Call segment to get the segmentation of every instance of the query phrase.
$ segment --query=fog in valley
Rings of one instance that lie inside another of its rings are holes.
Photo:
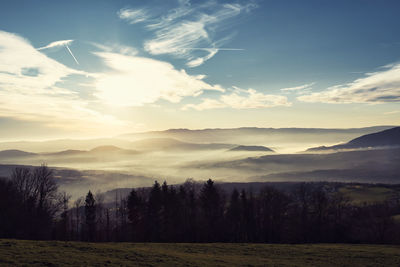
[[[334,145],[347,142],[360,136],[392,128],[387,126],[354,129],[299,129],[295,128],[281,129],[248,128],[228,129],[190,130],[183,129],[123,135],[115,138],[86,140],[57,140],[37,142],[0,142],[0,176],[8,177],[15,165],[37,166],[44,163],[56,170],[56,176],[62,189],[67,191],[75,197],[82,195],[90,189],[96,191],[105,191],[117,188],[145,187],[151,185],[156,180],[161,181],[166,180],[171,184],[181,183],[190,178],[200,181],[210,178],[222,182],[277,181],[351,181],[374,182],[392,182],[398,169],[396,162],[400,156],[400,149],[364,149],[332,151],[305,151],[309,148]]]

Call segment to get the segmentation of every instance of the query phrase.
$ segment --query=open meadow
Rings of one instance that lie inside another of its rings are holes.
[[[326,266],[400,266],[400,247],[387,245],[360,245],[338,244],[302,244],[298,245],[280,244],[254,244],[206,243],[202,244],[174,243],[93,243],[50,241],[30,241],[1,239],[0,244],[0,266],[7,266]]]

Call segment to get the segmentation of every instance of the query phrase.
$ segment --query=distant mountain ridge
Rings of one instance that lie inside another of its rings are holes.
[[[116,146],[110,145],[107,145],[103,146],[99,146],[92,149],[88,152],[95,153],[100,153],[121,152],[126,150],[121,148],[120,148]]]
[[[269,152],[273,152],[275,151],[267,147],[263,146],[250,146],[240,145],[228,150],[231,151],[260,151]]]
[[[14,158],[34,156],[75,156],[89,154],[117,154],[115,153],[135,154],[140,152],[133,150],[124,149],[114,146],[99,146],[89,150],[74,150],[72,149],[55,152],[41,153],[33,153],[20,150],[6,150],[0,151],[0,158]]]
[[[269,147],[273,145],[279,147],[283,146],[275,144],[282,143],[286,145],[290,143],[303,143],[308,145],[302,147],[302,149],[323,144],[335,144],[364,135],[392,128],[396,126],[374,126],[372,127],[341,129],[315,128],[266,128],[252,127],[230,128],[200,129],[171,129],[163,131],[151,131],[147,132],[126,134],[109,138],[85,139],[61,139],[42,141],[24,141],[0,142],[0,150],[16,150],[29,151],[37,153],[50,152],[60,152],[65,151],[66,154],[80,153],[76,150],[87,151],[99,146],[116,146],[126,149],[141,150],[141,147],[149,147],[156,143],[160,144],[160,147],[182,150],[189,149],[224,149],[229,149],[239,145],[253,145]],[[146,138],[148,141],[149,145],[144,144]],[[143,144],[136,143],[138,140]],[[159,138],[158,142],[155,138]]]
[[[14,149],[8,149],[10,150],[6,150],[0,151],[0,157],[25,157],[38,155],[35,153],[33,153],[20,150]]]
[[[341,129],[315,128],[264,128],[252,127],[230,128],[198,129],[172,129],[161,131],[155,131],[123,134],[116,137],[123,140],[132,141],[150,138],[172,138],[183,142],[196,143],[227,143],[241,145],[257,145],[269,147],[273,145],[275,146],[279,143],[289,144],[290,143],[306,143],[311,145],[324,144],[332,144],[342,142],[346,140],[350,140],[359,136],[388,129],[396,126],[374,126],[372,127]]]
[[[319,151],[328,150],[351,149],[363,148],[386,147],[395,147],[400,146],[400,127],[393,128],[382,131],[361,136],[350,141],[346,143],[332,146],[324,146],[311,148],[306,151]]]
[[[304,133],[317,132],[330,132],[334,131],[339,132],[358,132],[361,130],[374,132],[392,128],[396,126],[382,125],[384,126],[376,126],[356,128],[306,128],[296,127],[278,128],[250,127],[225,128],[213,128],[197,129],[179,128],[175,128],[159,131],[140,132],[136,133],[129,133],[120,135],[117,137],[127,137],[131,135],[151,134],[162,133],[194,133],[217,132],[226,132],[237,131],[235,132],[244,131],[242,132],[248,131],[271,132],[300,132]]]

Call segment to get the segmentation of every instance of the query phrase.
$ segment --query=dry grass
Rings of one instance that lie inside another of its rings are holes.
[[[2,239],[0,243],[0,266],[325,266],[400,266],[400,246],[374,245],[322,244],[299,245],[245,244],[174,244],[168,243],[164,244],[156,243],[93,243],[50,241],[32,241],[10,240]]]

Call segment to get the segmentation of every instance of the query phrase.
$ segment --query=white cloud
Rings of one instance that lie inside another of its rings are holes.
[[[145,9],[132,9],[124,8],[120,10],[119,9],[118,14],[119,18],[126,21],[130,24],[134,24],[148,20],[150,17]]]
[[[400,102],[400,64],[392,64],[386,66],[382,71],[370,73],[367,73],[365,77],[359,78],[352,82],[346,84],[333,86],[321,92],[316,92],[311,94],[300,96],[297,99],[301,101],[308,102],[337,103],[375,103],[396,102]]]
[[[72,75],[92,75],[88,73],[70,68],[48,57],[33,47],[28,41],[17,35],[8,32],[0,31],[0,116],[17,119],[33,121],[54,127],[65,128],[72,130],[82,130],[95,131],[101,129],[108,129],[110,124],[117,125],[122,125],[116,119],[88,108],[88,102],[82,99],[75,93],[71,91],[60,87],[56,85]]]
[[[219,50],[217,49],[208,49],[204,51],[206,51],[210,52],[206,55],[205,56],[196,58],[188,62],[187,61],[187,66],[190,67],[196,67],[201,65],[206,61],[213,57]]]
[[[193,76],[188,74],[183,70],[177,70],[169,63],[148,58],[126,55],[120,53],[102,52],[95,52],[94,54],[101,58],[110,69],[110,71],[99,75],[96,81],[97,97],[110,104],[120,106],[139,106],[149,103],[153,103],[160,99],[163,99],[175,103],[179,102],[183,97],[190,96],[196,96],[200,94],[205,90],[225,91],[220,86],[208,84],[203,80],[206,76],[202,75]]]
[[[104,52],[109,52],[122,54],[130,56],[134,56],[138,54],[138,50],[130,46],[127,46],[119,44],[115,44],[115,43],[106,45],[93,42],[90,42],[91,45]]]
[[[382,114],[387,115],[391,115],[400,113],[400,110],[395,110],[393,111],[385,112]]]
[[[36,49],[38,50],[42,50],[52,48],[59,47],[63,47],[67,45],[69,45],[75,40],[61,40],[53,42],[52,42],[49,44],[45,46],[38,48]]]
[[[227,105],[221,101],[216,99],[204,98],[201,103],[197,104],[188,104],[182,107],[184,108],[181,109],[186,110],[193,109],[201,111],[203,110],[214,109],[224,108],[228,106]]]
[[[183,70],[176,70],[173,65],[166,62],[136,56],[136,50],[130,47],[118,45],[108,46],[93,44],[103,52],[94,52],[110,70],[99,73],[89,73],[68,67],[48,57],[43,53],[34,48],[28,41],[14,34],[0,31],[0,116],[21,120],[31,121],[51,127],[104,135],[123,131],[132,126],[131,122],[121,121],[110,115],[100,112],[106,103],[118,106],[139,106],[147,103],[151,104],[161,99],[176,103],[186,96],[199,96],[204,90],[225,91],[222,87],[204,82],[205,75],[190,75]],[[90,95],[94,94],[98,98],[89,100],[81,97],[78,93],[63,87],[64,81],[73,82],[78,81],[75,85],[83,84],[89,86],[86,90],[91,90]],[[78,80],[71,76],[81,76]]]
[[[256,6],[252,3],[244,5],[236,4],[219,4],[218,2],[210,1],[193,6],[187,1],[180,1],[179,7],[169,10],[166,15],[148,20],[147,29],[154,32],[154,38],[145,41],[144,45],[144,49],[152,55],[168,54],[180,58],[187,59],[187,67],[197,67],[213,57],[220,50],[219,48],[231,40],[233,36],[232,34],[216,40],[215,35],[222,23],[238,15],[244,11],[247,12]],[[137,10],[130,10],[130,12],[140,12],[141,8]],[[225,24],[225,29],[230,25]],[[198,47],[205,47],[203,48],[192,49]],[[229,50],[237,50],[235,49],[226,49]],[[127,10],[123,9],[120,12]]]
[[[85,74],[84,72],[69,68],[39,52],[26,40],[14,34],[2,31],[0,31],[0,85],[3,90],[9,90],[13,91],[17,90],[25,93],[32,92],[42,91],[60,81],[65,77],[74,74]]]
[[[288,100],[286,96],[265,94],[258,92],[253,89],[244,90],[236,87],[234,87],[235,89],[234,93],[221,95],[219,99],[215,99],[205,98],[201,103],[197,104],[188,104],[183,107],[184,110],[192,109],[199,110],[222,108],[245,109],[267,108],[281,106],[291,106],[291,104]]]
[[[298,91],[306,89],[311,89],[312,87],[315,83],[316,82],[311,82],[313,83],[310,83],[294,87],[285,88],[279,89],[282,91]]]

